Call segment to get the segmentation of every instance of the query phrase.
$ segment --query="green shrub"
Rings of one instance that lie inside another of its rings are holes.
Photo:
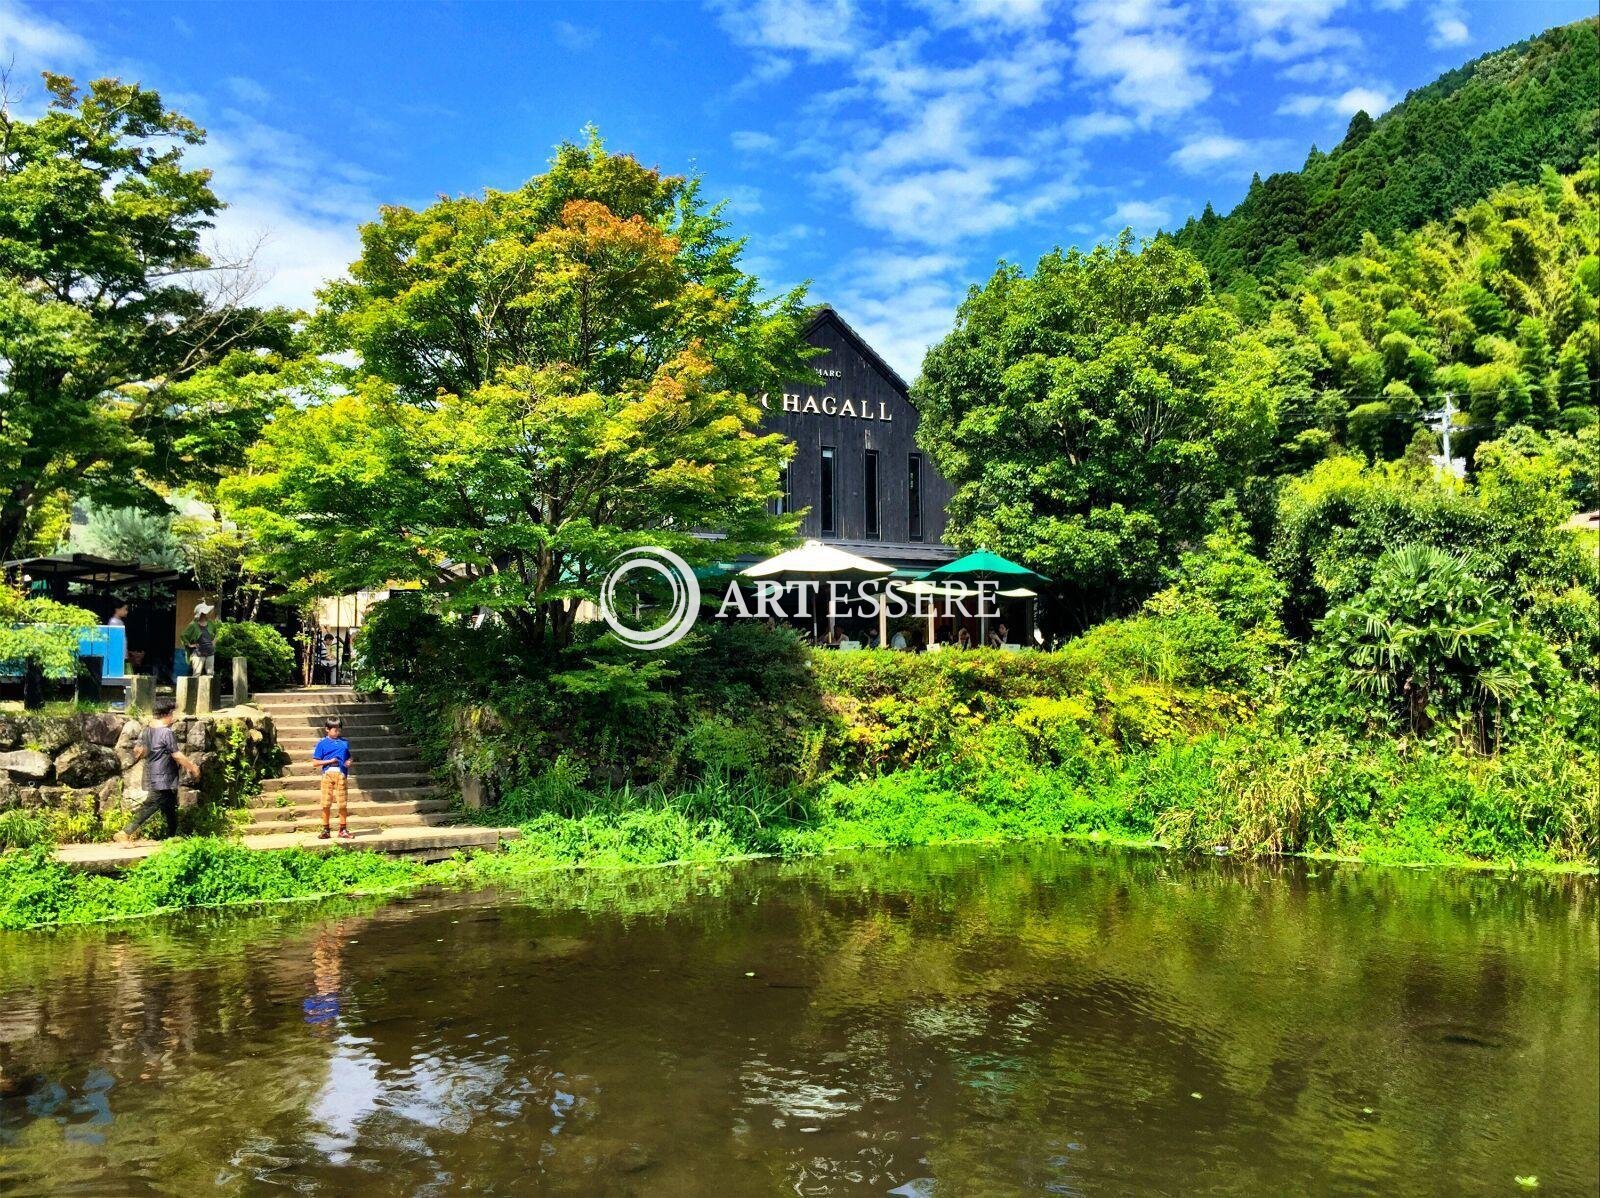
[[[0,852],[49,844],[52,840],[49,827],[44,820],[33,814],[18,810],[0,812]]]
[[[1339,605],[1320,623],[1315,641],[1297,670],[1289,702],[1297,723],[1307,728],[1334,727],[1361,733],[1384,731],[1415,736],[1464,734],[1481,750],[1492,751],[1521,727],[1552,718],[1568,699],[1571,685],[1549,645],[1517,619],[1474,573],[1478,561],[1472,554],[1451,554],[1427,545],[1410,545],[1382,554],[1366,591]]]
[[[295,655],[290,643],[277,629],[267,625],[249,622],[219,623],[215,637],[216,655],[223,658],[244,658],[248,664],[251,689],[267,691],[279,689],[289,684],[294,675]]]

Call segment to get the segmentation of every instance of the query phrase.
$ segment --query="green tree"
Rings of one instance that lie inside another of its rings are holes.
[[[1209,292],[1204,270],[1192,256],[1162,241],[1137,249],[1126,232],[1114,247],[1046,255],[1030,277],[1006,265],[962,304],[954,330],[928,353],[916,392],[923,443],[956,490],[950,508],[950,535],[964,545],[984,545],[1028,563],[1061,584],[1075,621],[1128,609],[1151,592],[1174,549],[1202,535],[1209,505],[1246,480],[1269,449],[1274,425],[1273,358]]]
[[[1449,552],[1470,548],[1477,554],[1476,572],[1522,615],[1527,615],[1538,594],[1591,585],[1597,575],[1593,552],[1583,550],[1578,534],[1563,527],[1573,509],[1570,474],[1553,454],[1525,452],[1510,441],[1480,448],[1478,477],[1465,483],[1410,460],[1367,466],[1351,457],[1337,457],[1284,484],[1268,560],[1286,588],[1285,623],[1291,634],[1302,638],[1335,605],[1350,600],[1370,585],[1375,562],[1394,545],[1421,543]]]
[[[355,369],[324,366],[318,394],[303,387],[273,419],[244,474],[223,484],[224,505],[259,544],[258,566],[302,593],[326,593],[412,580],[443,588],[454,611],[491,607],[528,642],[567,642],[576,610],[618,550],[644,542],[677,549],[693,560],[768,548],[792,531],[795,520],[767,513],[788,448],[780,436],[759,434],[759,394],[804,370],[801,294],[761,302],[756,280],[738,267],[742,245],[700,200],[697,183],[652,171],[592,140],[560,147],[548,172],[511,191],[442,200],[422,211],[390,207],[362,230],[363,251],[347,278],[326,288],[313,324],[322,350],[353,354]],[[714,529],[727,538],[712,545],[695,534]]]
[[[87,610],[42,597],[29,597],[10,585],[0,585],[0,662],[12,672],[55,678],[72,677],[77,667],[80,630],[98,625],[98,618]],[[24,680],[24,701],[29,706],[36,706],[43,700],[30,681]]]
[[[66,77],[46,74],[51,104],[37,120],[20,119],[0,95],[0,373],[0,558],[13,556],[43,506],[68,493],[110,507],[157,505],[151,487],[183,477],[200,478],[237,460],[265,412],[258,381],[271,362],[248,351],[285,344],[288,317],[258,311],[244,304],[248,273],[219,268],[201,249],[201,237],[221,205],[209,187],[209,171],[184,168],[183,150],[204,140],[198,126],[162,105],[157,93],[111,79],[96,80],[83,93]]]
[[[1594,309],[1587,265],[1600,247],[1600,216],[1595,201],[1600,180],[1593,161],[1569,177],[1546,173],[1538,186],[1506,186],[1446,221],[1398,237],[1387,245],[1368,235],[1357,253],[1314,266],[1258,327],[1284,365],[1281,382],[1292,398],[1283,407],[1281,465],[1302,465],[1307,435],[1388,461],[1400,456],[1448,395],[1460,417],[1452,448],[1469,458],[1476,444],[1518,426],[1545,429],[1584,423],[1600,373],[1600,341],[1593,320],[1578,319]]]
[[[170,509],[157,512],[138,508],[104,508],[91,504],[86,523],[70,537],[68,547],[74,551],[98,555],[116,560],[135,560],[145,564],[181,569],[187,564],[180,539],[174,530],[174,520]]]
[[[1179,244],[1200,256],[1219,291],[1232,296],[1248,316],[1260,315],[1270,303],[1278,285],[1299,278],[1302,254],[1313,262],[1355,252],[1369,234],[1381,240],[1446,217],[1506,184],[1537,184],[1546,170],[1572,173],[1600,140],[1600,21],[1590,17],[1480,57],[1418,89],[1377,119],[1357,111],[1342,142],[1328,155],[1311,154],[1301,172],[1258,181],[1230,214],[1209,220],[1192,218],[1175,236]]]

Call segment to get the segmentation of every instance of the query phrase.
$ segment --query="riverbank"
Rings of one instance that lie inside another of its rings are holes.
[[[358,849],[329,853],[297,847],[263,853],[229,839],[201,838],[176,841],[118,875],[90,874],[59,863],[44,846],[0,855],[0,930],[7,931],[147,918],[186,910],[315,901],[342,896],[399,897],[427,887],[462,889],[530,884],[565,871],[634,871],[673,866],[705,866],[763,857],[806,858],[841,852],[964,845],[1011,845],[1079,842],[1188,855],[1162,839],[1132,832],[1097,829],[1035,834],[984,834],[971,825],[911,840],[905,830],[874,837],[861,821],[841,820],[771,828],[763,848],[742,842],[721,818],[692,816],[668,804],[566,817],[546,815],[521,826],[522,838],[498,852],[470,851],[443,861],[425,862]],[[1409,860],[1389,844],[1364,853],[1314,852],[1278,854],[1284,858],[1408,868],[1596,876],[1594,864],[1533,857],[1492,861],[1439,851]]]

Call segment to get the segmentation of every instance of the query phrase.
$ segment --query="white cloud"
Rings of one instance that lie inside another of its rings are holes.
[[[778,143],[775,137],[767,133],[756,131],[741,130],[731,133],[730,142],[736,150],[749,153],[763,152],[775,149]]]
[[[315,290],[330,278],[341,276],[360,251],[358,224],[377,218],[378,201],[372,193],[372,178],[356,167],[330,160],[305,140],[232,109],[207,118],[208,142],[185,153],[188,163],[213,170],[213,189],[227,206],[217,217],[207,246],[219,260],[231,260],[252,251],[259,288],[253,302],[300,307],[312,305]]]
[[[29,64],[41,69],[59,69],[63,65],[87,58],[91,52],[90,44],[81,36],[57,22],[33,12],[15,0],[0,0],[0,64]]]
[[[855,49],[855,11],[851,0],[714,0],[712,5],[725,29],[742,45],[771,52],[798,52],[816,61],[840,58]]]
[[[1447,2],[1436,5],[1430,13],[1431,29],[1428,41],[1432,48],[1441,48],[1463,45],[1470,40],[1470,31],[1464,19],[1464,15],[1456,3]]]
[[[1048,23],[1058,5],[1052,0],[918,0],[917,6],[928,14],[937,26],[944,28],[963,27],[979,33],[1038,28]]]
[[[1163,197],[1153,201],[1133,199],[1120,202],[1104,223],[1107,229],[1115,231],[1131,227],[1136,235],[1145,236],[1151,235],[1159,228],[1169,227],[1173,222],[1174,204],[1178,202],[1174,197]]]
[[[764,206],[759,188],[750,185],[740,184],[725,189],[725,197],[731,214],[740,217],[746,217],[764,212]]]
[[[1351,70],[1347,63],[1331,58],[1312,59],[1290,65],[1279,71],[1279,77],[1287,81],[1306,84],[1327,83],[1332,84],[1341,82],[1350,76]]]
[[[821,100],[825,108],[845,115],[817,123],[805,153],[831,162],[817,180],[832,195],[843,195],[858,221],[897,240],[936,246],[1014,226],[1043,214],[1076,192],[1077,161],[1057,131],[1031,138],[1017,134],[1027,109],[1058,91],[1069,49],[1046,36],[1019,37],[953,63],[932,54],[926,33],[915,33],[856,54],[846,86]]]
[[[1298,94],[1287,97],[1276,110],[1279,115],[1302,116],[1329,114],[1340,116],[1352,116],[1358,111],[1366,111],[1368,115],[1376,117],[1389,108],[1394,102],[1388,93],[1375,88],[1357,86],[1337,95]]]
[[[1096,111],[1081,116],[1070,118],[1064,124],[1068,137],[1075,142],[1084,142],[1103,137],[1120,137],[1132,132],[1136,127],[1135,122],[1124,114]]]
[[[1354,50],[1362,44],[1356,31],[1331,25],[1330,21],[1345,5],[1345,0],[1236,0],[1247,48],[1253,56],[1272,61],[1289,61],[1333,50]]]
[[[1170,156],[1169,161],[1188,173],[1203,173],[1221,164],[1238,160],[1252,154],[1256,149],[1252,143],[1230,136],[1212,133],[1193,136]]]
[[[955,256],[940,254],[907,254],[891,251],[857,257],[846,271],[825,282],[829,285],[817,295],[829,302],[908,380],[917,376],[926,348],[949,332],[966,287],[963,262]]]
[[[262,107],[270,103],[271,97],[266,88],[255,80],[240,76],[234,76],[226,79],[226,86],[236,99],[245,104]]]
[[[599,31],[594,28],[580,25],[564,20],[558,20],[552,23],[552,31],[557,42],[566,49],[573,51],[584,51],[594,46],[599,38]]]
[[[1087,0],[1078,10],[1079,23],[1075,33],[1077,74],[1084,80],[1109,82],[1109,99],[1131,112],[1142,126],[1187,111],[1208,98],[1213,88],[1204,71],[1207,60],[1184,10],[1160,0]]]

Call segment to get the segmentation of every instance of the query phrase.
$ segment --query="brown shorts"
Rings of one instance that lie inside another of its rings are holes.
[[[321,804],[325,822],[334,804],[338,806],[341,822],[347,817],[348,783],[347,775],[337,769],[330,769],[323,772],[321,779]]]

